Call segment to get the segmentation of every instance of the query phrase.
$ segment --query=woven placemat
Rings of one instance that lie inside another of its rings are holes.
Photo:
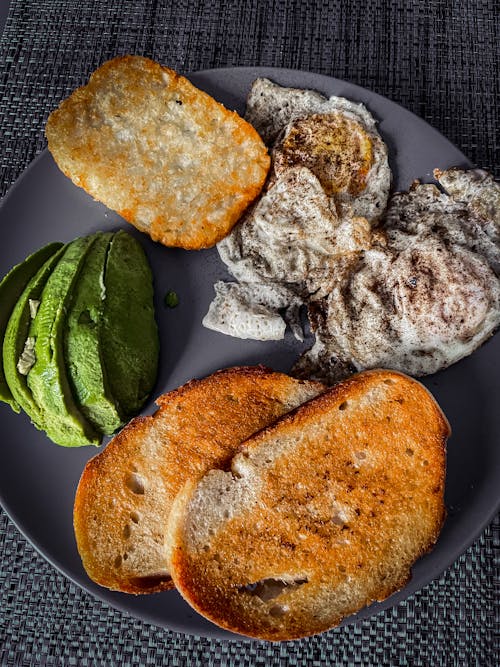
[[[473,162],[497,174],[500,162],[497,135],[500,100],[498,6],[496,0],[470,2],[428,0],[388,3],[384,0],[366,2],[282,0],[232,2],[115,0],[14,0],[0,45],[0,195],[4,193],[44,145],[43,128],[48,112],[106,58],[125,53],[145,54],[184,72],[223,66],[250,65],[278,66],[309,70],[346,79],[385,95],[420,115],[453,141]],[[499,665],[498,555],[500,524],[498,519],[441,578],[396,607],[359,623],[307,640],[279,645],[199,639],[158,629],[107,607],[70,583],[41,558],[0,511],[0,665],[334,665]]]

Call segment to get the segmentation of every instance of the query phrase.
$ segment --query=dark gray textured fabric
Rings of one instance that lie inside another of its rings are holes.
[[[136,53],[147,55],[183,72],[223,66],[260,65],[304,69],[343,78],[383,94],[423,117],[449,138],[475,163],[499,175],[498,121],[500,92],[499,63],[499,13],[497,0],[464,3],[457,0],[425,0],[421,2],[269,0],[160,2],[106,0],[13,0],[0,48],[0,191],[2,195],[45,144],[42,130],[49,111],[104,60],[117,54]],[[46,563],[0,512],[0,665],[9,665],[333,665],[495,665],[500,662],[499,643],[498,566],[499,520],[440,578],[402,604],[371,619],[307,640],[279,645],[213,641],[180,635],[152,627],[115,611],[77,589]]]

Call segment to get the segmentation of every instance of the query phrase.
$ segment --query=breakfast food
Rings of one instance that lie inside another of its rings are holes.
[[[83,471],[74,505],[75,536],[85,569],[94,581],[113,590],[139,594],[178,588],[194,608],[223,627],[255,637],[277,640],[306,636],[330,628],[371,601],[383,599],[407,582],[413,562],[436,542],[443,519],[444,463],[448,423],[431,397],[418,383],[392,371],[373,371],[353,377],[324,394],[324,385],[258,369],[229,369],[160,397],[155,415],[133,419]],[[286,89],[261,79],[252,87],[247,114],[272,148],[273,168],[262,196],[218,247],[221,256],[240,283],[218,283],[217,297],[204,323],[227,333],[263,339],[282,339],[287,324],[301,337],[300,309],[305,303],[317,342],[295,368],[297,376],[334,381],[359,369],[383,365],[421,373],[432,372],[471,351],[499,324],[498,192],[490,176],[456,169],[435,174],[449,194],[422,184],[393,198],[386,209],[390,179],[386,148],[367,109],[346,100]],[[46,128],[50,149],[73,180],[164,244],[203,248],[221,237],[256,195],[267,172],[265,151],[247,127],[181,78],[146,59],[126,57],[106,64],[52,116]],[[128,235],[108,233],[55,248],[33,263],[16,298],[19,311],[3,344],[13,388],[34,423],[63,445],[96,444],[141,408],[154,382],[158,353],[150,271],[137,244]],[[184,132],[209,121],[212,112],[220,119],[211,138]],[[218,136],[239,127],[237,158]],[[164,305],[175,308],[178,295],[169,289]],[[213,165],[199,158],[208,142]],[[144,127],[153,115],[161,125]],[[155,105],[167,100],[165,115]]]
[[[3,371],[11,398],[4,398],[17,413],[21,407],[25,411],[35,426],[42,428],[43,419],[39,407],[35,402],[27,385],[26,375],[34,361],[34,340],[28,336],[31,321],[40,302],[40,296],[47,280],[60,258],[64,250],[62,243],[49,257],[33,276],[27,284],[13,308],[8,315],[7,325],[3,336],[2,355],[2,361]]]
[[[33,353],[34,362],[26,374],[28,387],[32,394],[35,404],[39,406],[43,417],[43,427],[50,439],[64,446],[77,446],[100,443],[99,436],[90,423],[84,416],[74,400],[67,377],[64,357],[63,336],[66,311],[86,256],[91,246],[96,241],[94,236],[78,238],[68,245],[47,280],[42,292],[36,314],[30,324],[28,338],[34,341]]]
[[[212,467],[224,466],[233,455],[242,441],[276,419],[324,390],[320,383],[302,382],[261,367],[242,367],[223,370],[199,381],[195,380],[156,399],[159,408],[153,416],[135,418],[110,442],[104,451],[87,463],[77,490],[74,509],[74,526],[78,549],[87,573],[96,582],[111,589],[133,593],[147,593],[173,588],[165,548],[165,533],[169,512],[176,494],[187,480],[196,479]]]
[[[390,179],[385,148],[366,109],[334,97],[332,115],[344,119],[334,133],[327,112],[332,102],[311,91],[283,89],[265,80],[258,80],[250,91],[246,116],[272,145],[272,170],[266,192],[218,246],[220,256],[238,282],[215,284],[215,296],[204,319],[204,326],[228,335],[263,340],[284,338],[287,323],[301,341],[300,306],[307,306],[310,327],[316,341],[292,369],[298,377],[312,377],[330,383],[366,368],[388,367],[417,376],[431,374],[467,356],[492,335],[500,323],[500,237],[498,233],[500,210],[500,187],[487,172],[454,168],[434,173],[441,188],[416,182],[408,193],[397,193],[386,203]],[[347,130],[354,114],[363,120],[366,135]],[[369,136],[374,159],[370,170],[366,172]]]
[[[257,130],[271,150],[273,162],[272,179],[284,176],[295,167],[305,167],[317,178],[333,209],[337,209],[340,216],[363,216],[375,225],[385,208],[391,182],[391,173],[388,163],[387,148],[376,128],[376,122],[365,106],[342,97],[332,96],[327,98],[315,91],[282,87],[264,78],[258,78],[254,82],[248,96],[245,117]]]
[[[484,172],[453,169],[435,173],[445,192],[430,184],[415,184],[409,192],[396,194],[389,204],[383,225],[384,238],[362,254],[355,268],[338,274],[336,284],[326,297],[310,303],[309,309],[311,324],[316,336],[316,343],[298,362],[296,372],[301,375],[335,379],[355,370],[386,366],[418,376],[434,373],[470,354],[494,333],[500,323],[500,245],[498,231],[500,211],[500,185]]]
[[[269,157],[262,141],[252,126],[172,70],[141,56],[123,56],[105,63],[93,73],[87,85],[77,90],[50,115],[46,128],[48,147],[60,169],[76,184],[141,230],[165,245],[194,249],[210,247],[225,236],[262,188],[269,168]]]
[[[12,268],[0,283],[0,341],[4,338],[8,322],[14,308],[19,298],[24,291],[28,283],[42,266],[62,247],[62,243],[51,243],[36,251],[22,262]],[[0,364],[0,400],[9,403],[13,409],[18,413],[19,407],[13,396],[6,380],[2,362]]]
[[[203,319],[203,325],[207,328],[244,339],[248,338],[260,340],[280,340],[284,338],[287,322],[292,326],[298,338],[302,340],[302,332],[299,322],[299,309],[302,301],[285,285],[281,286],[263,283],[239,283],[218,281],[214,286],[216,295],[210,306],[209,310]],[[286,309],[285,320],[280,314]]]
[[[370,371],[352,377],[290,413],[247,440],[225,470],[212,470],[198,480],[190,480],[177,496],[169,518],[167,540],[172,578],[179,591],[197,611],[226,629],[261,639],[288,640],[315,634],[337,625],[342,619],[375,600],[382,600],[407,583],[413,562],[434,546],[444,519],[445,444],[450,428],[438,405],[423,386],[408,377],[389,371]]]
[[[261,340],[283,338],[285,331],[285,323],[279,311],[286,309],[285,320],[296,332],[300,331],[298,307],[312,298],[316,299],[328,294],[336,280],[338,272],[356,264],[360,252],[370,247],[372,235],[368,221],[364,218],[338,217],[315,176],[305,167],[295,167],[282,177],[269,189],[252,210],[218,246],[220,256],[238,282],[227,288],[221,281],[215,284],[216,296],[203,321],[205,327],[230,335]],[[270,326],[275,335],[267,336],[267,330]],[[269,327],[262,327],[262,321],[269,322]]]
[[[69,379],[81,412],[101,433],[111,434],[124,423],[116,401],[110,390],[102,359],[104,348],[107,348],[102,335],[103,302],[102,293],[105,288],[104,279],[109,248],[113,234],[107,233],[99,236],[92,245],[84,260],[84,264],[72,295],[71,303],[66,314],[66,334],[64,338],[64,357]]]
[[[339,97],[326,98],[315,91],[284,88],[265,79],[257,79],[252,86],[247,102],[246,117],[257,129],[271,149],[272,167],[264,193],[228,236],[218,244],[219,255],[238,282],[227,288],[221,281],[215,284],[216,297],[202,323],[207,327],[230,335],[261,340],[283,337],[286,321],[297,336],[301,337],[299,307],[311,297],[320,298],[329,293],[337,270],[356,262],[359,253],[371,245],[371,229],[376,225],[386,206],[391,180],[386,146],[377,131],[375,120],[364,106]],[[285,322],[278,312],[286,308]]]
[[[104,285],[105,296],[102,327],[103,349],[103,358],[106,369],[110,390],[118,404],[123,415],[127,420],[140,410],[153,388],[157,372],[159,348],[158,334],[153,305],[153,283],[151,269],[141,246],[132,236],[123,232],[117,232],[111,241],[107,257]]]
[[[158,335],[154,317],[152,279],[148,261],[139,244],[125,232],[98,233],[76,239],[68,244],[54,244],[28,258],[24,279],[33,273],[13,305],[1,315],[8,319],[2,341],[2,370],[11,396],[0,397],[18,410],[22,407],[34,424],[58,444],[69,447],[101,443],[102,434],[111,434],[143,405],[155,381],[158,358]],[[8,275],[2,284],[15,272],[21,276],[21,270],[16,267]],[[115,391],[116,383],[127,388],[119,392]]]

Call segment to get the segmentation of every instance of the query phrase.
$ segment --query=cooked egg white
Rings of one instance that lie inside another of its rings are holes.
[[[317,176],[324,190],[338,210],[340,216],[349,215],[366,217],[372,224],[376,223],[385,209],[391,183],[391,173],[388,162],[388,150],[376,128],[376,121],[364,105],[355,103],[345,98],[334,96],[327,98],[314,91],[293,89],[282,87],[266,79],[257,79],[253,85],[247,101],[246,119],[254,126],[271,149],[272,169],[275,174],[283,174],[288,168],[299,165],[306,167]]]
[[[285,288],[290,300],[279,309],[306,302],[313,293],[318,298],[330,292],[339,272],[356,259],[357,253],[371,245],[370,227],[376,223],[386,204],[391,179],[386,147],[376,130],[375,121],[364,106],[339,97],[326,98],[314,92],[283,88],[265,79],[257,79],[253,85],[248,99],[246,117],[258,130],[271,148],[272,163],[271,174],[264,193],[248,213],[218,246],[220,256],[238,282],[229,289],[217,288],[217,295],[204,321],[205,326],[233,335],[265,340],[268,332],[274,339],[279,329],[274,326],[270,329],[262,325],[262,308],[266,308],[268,321],[276,322],[279,312],[272,305],[253,300],[257,290],[248,285],[264,285],[268,292],[273,288]],[[297,336],[301,337],[299,324],[288,317],[288,322]],[[239,312],[246,324],[243,328],[235,315]],[[252,324],[252,310],[259,313]]]
[[[385,145],[377,132],[374,119],[363,106],[338,97],[326,98],[313,91],[282,88],[261,78],[255,82],[249,95],[246,118],[254,125],[271,149],[272,163],[269,180],[263,194],[228,237],[218,244],[219,254],[238,282],[216,285],[217,295],[203,324],[233,336],[264,340],[284,337],[286,321],[300,338],[298,308],[305,303],[316,344],[296,363],[295,374],[331,382],[359,370],[378,367],[392,368],[417,376],[433,373],[469,355],[500,326],[500,187],[487,172],[454,168],[434,173],[440,187],[415,183],[409,192],[396,194],[387,204],[391,178]]]
[[[436,171],[437,181],[449,191],[444,193],[434,185],[416,183],[409,192],[396,194],[390,202],[383,224],[385,243],[376,243],[363,254],[355,270],[346,272],[326,297],[315,302],[310,310],[311,324],[316,334],[316,343],[297,363],[296,374],[333,381],[349,372],[376,367],[388,367],[416,376],[431,374],[470,354],[500,326],[500,244],[499,240],[500,206],[500,186],[485,172],[451,169],[443,172]]]

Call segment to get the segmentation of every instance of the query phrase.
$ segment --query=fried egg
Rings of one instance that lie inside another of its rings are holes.
[[[364,105],[355,103],[345,98],[334,96],[327,98],[314,91],[294,89],[282,87],[266,79],[260,78],[255,81],[248,97],[245,119],[253,125],[271,149],[273,173],[277,175],[285,173],[289,168],[300,165],[309,169],[319,180],[323,189],[337,208],[341,217],[347,214],[365,217],[374,225],[380,217],[386,206],[391,180],[387,148],[376,128],[376,121]]]
[[[341,98],[325,98],[315,92],[282,88],[264,79],[256,80],[249,97],[246,116],[271,149],[272,167],[264,193],[218,247],[220,256],[238,282],[217,286],[217,295],[203,324],[232,335],[261,339],[283,337],[285,328],[278,315],[299,335],[298,306],[306,304],[315,343],[296,364],[294,374],[333,383],[355,371],[379,367],[393,368],[418,377],[433,373],[470,354],[500,326],[500,185],[485,171],[454,168],[434,171],[437,184],[414,184],[409,191],[395,194],[387,204],[391,177],[387,161],[387,151],[366,108]]]
[[[486,172],[451,169],[446,171],[434,171],[439,183],[445,188],[444,192],[432,184],[415,184],[409,192],[396,194],[390,202],[382,227],[385,238],[383,243],[375,243],[363,254],[355,268],[344,273],[327,296],[310,303],[309,310],[311,325],[316,335],[316,343],[300,360],[295,369],[296,374],[333,381],[355,371],[378,367],[387,367],[416,376],[431,374],[452,364],[471,353],[500,326],[500,241],[500,186]]]
[[[257,291],[248,285],[264,285],[267,292],[285,287],[291,299],[287,304],[286,319],[299,338],[300,327],[289,315],[296,312],[297,298],[305,304],[313,293],[317,299],[330,292],[339,272],[356,259],[357,254],[371,245],[370,227],[376,224],[386,204],[391,178],[386,147],[376,130],[375,121],[364,106],[339,97],[326,98],[313,91],[283,88],[265,79],[257,79],[253,84],[247,103],[246,119],[254,125],[271,149],[272,166],[265,192],[233,230],[218,246],[219,255],[239,283],[228,289],[217,288],[217,295],[203,321],[206,327],[234,335],[264,340],[266,331],[272,331],[273,338],[277,335],[276,310],[269,300],[252,300]],[[233,314],[239,311],[246,324],[242,328]],[[270,330],[262,325],[265,309],[268,322],[274,323]],[[250,325],[252,312],[256,314],[254,331]]]
[[[329,200],[316,176],[305,167],[293,167],[277,177],[274,184],[260,200],[248,217],[218,246],[219,254],[234,276],[242,283],[260,283],[286,285],[294,292],[305,299],[311,294],[321,296],[330,290],[336,264],[371,245],[370,225],[365,218],[339,218],[334,208],[330,208]]]

